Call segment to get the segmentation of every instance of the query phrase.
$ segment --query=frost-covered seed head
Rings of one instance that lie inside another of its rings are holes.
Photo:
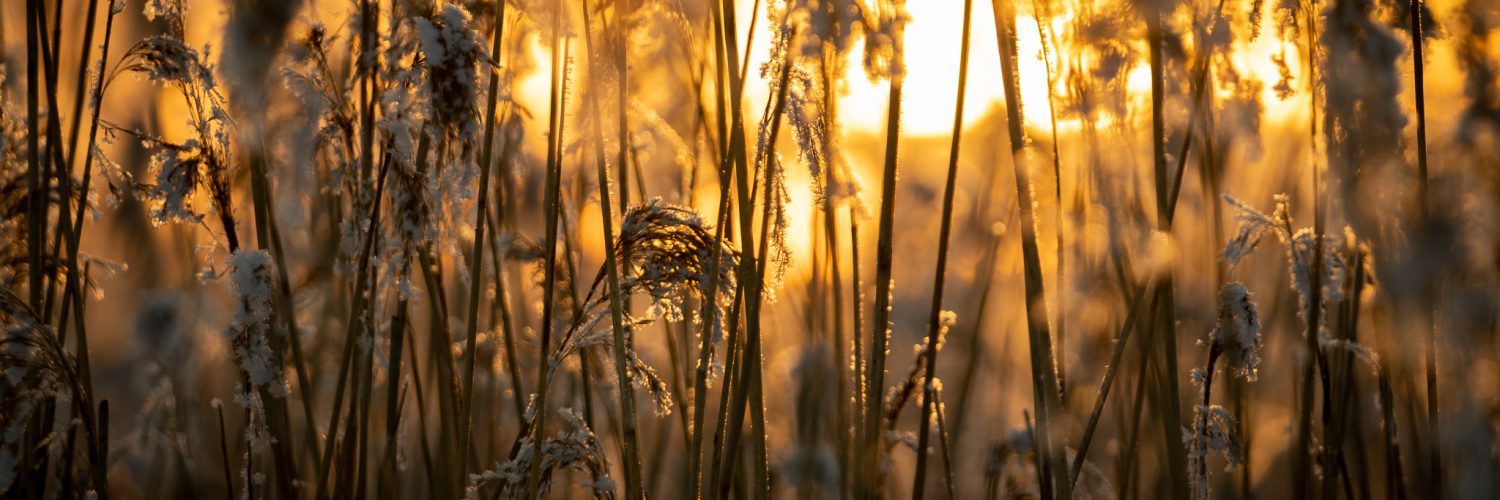
[[[1257,380],[1262,343],[1261,326],[1257,309],[1248,290],[1242,282],[1231,282],[1223,286],[1218,294],[1219,307],[1217,324],[1210,334],[1210,340],[1213,346],[1218,349],[1235,373],[1245,377],[1247,381]]]
[[[429,19],[417,19],[416,25],[427,70],[427,82],[426,91],[434,122],[447,133],[467,139],[477,133],[479,125],[479,65],[489,60],[483,37],[473,29],[470,15],[462,6],[447,4]]]
[[[267,386],[272,395],[281,396],[287,394],[279,362],[270,347],[268,337],[271,325],[274,295],[276,288],[274,264],[266,251],[258,249],[240,249],[230,256],[231,286],[236,304],[228,331],[236,360],[250,382],[257,386]]]

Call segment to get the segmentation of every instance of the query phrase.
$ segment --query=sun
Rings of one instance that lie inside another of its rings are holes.
[[[958,4],[941,2],[909,2],[907,8],[911,19],[905,30],[905,59],[908,71],[903,84],[903,114],[901,124],[903,134],[917,136],[947,135],[952,132],[954,104],[958,81],[963,14]],[[967,127],[984,118],[985,113],[1005,105],[992,7],[987,2],[976,2],[973,7],[968,75],[963,126]],[[1042,45],[1036,22],[1030,17],[1018,17],[1018,65],[1024,116],[1030,126],[1050,126],[1047,85],[1047,65],[1041,57]],[[862,46],[850,53],[847,93],[840,100],[846,125],[852,132],[879,133],[885,129],[889,86],[884,82],[872,82],[861,73]]]

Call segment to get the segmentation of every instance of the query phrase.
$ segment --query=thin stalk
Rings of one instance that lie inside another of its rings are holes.
[[[1093,408],[1079,444],[1073,461],[1069,469],[1070,482],[1076,485],[1084,464],[1106,402],[1121,365],[1130,334],[1134,330],[1141,311],[1141,304],[1146,292],[1155,288],[1154,280],[1140,291],[1128,297],[1127,316],[1121,327]],[[1116,251],[1116,261],[1121,258]]]
[[[614,345],[622,415],[621,430],[625,439],[624,456],[627,484],[627,499],[645,499],[640,462],[640,446],[637,435],[637,415],[632,382],[625,353],[633,348],[633,336],[626,336],[625,318],[630,308],[629,296],[623,294],[620,286],[619,271],[614,259],[606,258],[611,293],[612,325],[615,331]],[[620,170],[620,204],[622,217],[629,201],[629,183],[625,180],[629,170],[628,156],[631,142],[628,112],[630,99],[629,86],[629,40],[627,12],[631,10],[631,0],[614,0],[616,38],[616,69],[618,166]],[[602,208],[601,213],[605,248],[614,248],[613,217],[608,208]],[[601,195],[601,207],[609,207],[608,163],[599,162],[599,179]],[[602,120],[603,114],[596,111],[596,127]],[[603,140],[599,133],[598,151],[602,154]],[[640,185],[640,195],[645,196],[644,185]],[[634,478],[634,488],[630,481],[632,470]]]
[[[562,34],[561,30],[562,4],[554,4],[550,38],[552,43],[550,86],[551,90],[550,103],[545,201],[546,220],[543,296],[543,312],[541,320],[538,371],[538,387],[533,408],[532,443],[540,448],[545,432],[547,390],[549,385],[547,376],[551,346],[551,322],[555,313],[554,294],[557,278],[557,258],[558,220],[560,208],[560,190],[561,162],[559,151],[562,141],[561,132],[562,110],[560,106]],[[527,498],[536,498],[541,477],[540,456],[531,461],[525,489]]]
[[[387,364],[387,382],[386,445],[390,451],[398,447],[401,415],[404,398],[400,391],[402,383],[401,358],[405,349],[405,332],[409,311],[409,299],[402,298],[397,301],[396,310],[389,324],[391,346]],[[395,457],[395,453],[387,452],[387,459],[382,461],[382,475],[388,477],[396,470],[392,461]],[[403,264],[401,271],[403,275],[410,272],[408,262]],[[414,364],[412,372],[418,371]]]
[[[1064,202],[1062,192],[1063,178],[1061,174],[1060,146],[1058,140],[1056,102],[1056,85],[1051,53],[1052,33],[1049,23],[1051,16],[1049,2],[1034,0],[1035,18],[1042,50],[1041,54],[1046,74],[1047,92],[1051,145],[1051,156],[1054,178],[1054,195],[1056,202],[1054,209],[1057,269],[1056,279],[1057,289],[1057,315],[1055,331],[1056,350],[1058,354],[1057,371],[1062,400],[1066,405],[1068,384],[1066,354],[1067,300],[1066,262],[1067,252],[1064,243]]]
[[[411,371],[413,390],[417,406],[418,427],[425,430],[419,434],[419,440],[422,453],[423,463],[429,489],[436,488],[438,484],[431,447],[426,437],[427,421],[426,402],[420,370],[416,369],[418,365],[417,348],[407,349],[409,363],[414,367]],[[402,329],[408,344],[415,346],[414,328],[408,323],[403,325]],[[405,321],[409,322],[411,318],[407,317]]]
[[[953,456],[950,440],[945,408],[940,391],[935,394],[937,401],[934,411],[937,423],[940,445],[943,461],[943,469],[945,481],[945,492],[949,500],[958,498],[955,494],[955,486],[956,482],[953,472],[952,456]]]
[[[1221,354],[1220,345],[1214,344],[1209,347],[1208,360],[1205,366],[1204,373],[1202,404],[1203,411],[1202,416],[1197,418],[1197,425],[1206,432],[1209,424],[1208,420],[1209,416],[1208,411],[1211,404],[1211,392],[1216,362]],[[1204,492],[1208,488],[1209,474],[1206,457],[1200,457],[1193,473],[1196,480],[1203,482]],[[1206,439],[1201,436],[1194,439]]]
[[[60,339],[66,338],[70,298],[81,297],[81,288],[77,270],[78,254],[91,177],[91,162],[85,162],[76,216],[70,222],[69,215],[72,182],[70,169],[77,150],[76,146],[70,149],[68,161],[62,164],[59,156],[59,182],[63,189],[58,220],[58,232],[67,236],[66,287],[58,324]],[[79,376],[87,393],[83,399],[91,403],[93,399],[93,390],[87,332],[82,300],[73,300],[71,310],[76,321]],[[82,52],[73,116],[81,115],[83,96],[87,93],[86,80],[89,55],[97,12],[97,0],[90,2]],[[91,159],[94,134],[97,129],[104,82],[101,70],[93,95],[95,105],[90,118],[91,128],[86,157]],[[87,433],[96,439],[87,443],[92,464],[105,464],[107,443],[99,439],[100,433],[108,430],[95,427]],[[106,467],[92,467],[91,479],[96,492],[106,493]],[[113,13],[107,15],[101,61],[106,61],[108,56],[108,42],[112,36]],[[81,120],[75,118],[68,145],[75,145]],[[55,102],[55,82],[50,92]],[[87,419],[88,407],[84,407],[83,414]],[[54,147],[54,152],[63,147],[59,144]],[[56,127],[54,112],[51,118]],[[86,271],[83,283],[88,282]],[[92,424],[85,420],[84,425]]]
[[[1033,206],[1033,191],[1029,168],[1024,162],[1025,137],[1021,112],[1021,103],[1016,56],[1015,10],[1010,0],[992,0],[1000,57],[1010,142],[1018,205],[1021,214],[1022,246],[1027,314],[1035,405],[1038,451],[1043,457],[1038,460],[1039,470],[1046,471],[1039,487],[1044,498],[1071,498],[1071,484],[1068,480],[1064,440],[1059,428],[1051,420],[1062,408],[1048,322],[1048,315],[1036,234],[1036,217]]]
[[[763,401],[759,396],[758,386],[761,372],[761,325],[760,310],[762,302],[763,275],[755,252],[749,251],[755,244],[754,199],[750,189],[751,176],[743,122],[743,80],[736,74],[730,74],[731,135],[727,160],[734,165],[742,248],[738,282],[744,289],[745,345],[740,364],[740,384],[729,413],[730,418],[725,447],[725,461],[731,465],[738,453],[739,439],[747,409],[751,410],[752,444],[759,455],[755,463],[755,497],[769,496],[769,472],[764,454],[766,430],[763,415]],[[739,66],[734,6],[732,0],[723,0],[716,7],[724,25],[723,49],[729,66]],[[719,472],[725,478],[720,483],[721,488],[729,485],[734,467],[726,467]],[[769,186],[771,168],[767,168],[767,182]],[[772,195],[768,195],[766,203],[769,210]]]
[[[881,407],[885,373],[885,364],[889,338],[893,259],[894,221],[903,81],[905,76],[897,71],[890,76],[884,160],[882,175],[881,206],[876,254],[876,292],[871,330],[871,341],[866,369],[866,402],[862,442],[858,449],[863,461],[858,494],[865,498],[875,498],[881,494],[880,456],[881,452]],[[900,49],[902,40],[896,40],[894,57],[897,61],[904,57]]]
[[[1421,15],[1425,4],[1424,0],[1410,0],[1410,32],[1412,47],[1415,109],[1417,121],[1416,135],[1418,167],[1418,190],[1420,219],[1424,224],[1430,220],[1429,169],[1427,154],[1427,139],[1424,66],[1424,20]],[[1434,314],[1431,328],[1427,328],[1425,342],[1425,377],[1427,396],[1427,414],[1428,432],[1436,443],[1440,443],[1439,406],[1439,396],[1437,378],[1437,322],[1435,318],[1436,306],[1427,306],[1426,310]],[[1443,493],[1442,484],[1443,468],[1440,446],[1434,445],[1434,452],[1429,454],[1429,473],[1433,479],[1432,484],[1434,497],[1441,497]],[[1436,302],[1429,297],[1430,304]]]
[[[1155,335],[1160,342],[1161,356],[1155,360],[1164,374],[1160,379],[1162,386],[1160,390],[1164,444],[1169,471],[1186,471],[1186,456],[1181,433],[1181,412],[1177,379],[1175,313],[1173,278],[1168,268],[1154,299],[1158,326],[1163,330]],[[1152,118],[1152,155],[1157,207],[1157,229],[1169,234],[1175,201],[1166,158],[1165,112],[1164,40],[1163,14],[1148,6],[1144,14],[1147,20],[1147,32],[1150,55]],[[1167,474],[1175,498],[1182,499],[1188,498],[1188,486],[1179,475]]]
[[[625,320],[625,297],[621,286],[617,259],[620,251],[615,245],[609,170],[605,157],[604,135],[601,123],[603,116],[597,91],[590,93],[594,117],[591,121],[595,140],[595,154],[603,246],[606,250],[604,265],[609,295],[611,322],[613,334],[612,345],[621,412],[622,460],[625,476],[626,499],[644,499],[633,383],[631,379]],[[624,46],[623,3],[616,0],[617,29],[621,36],[616,54],[618,95],[619,157],[621,168],[625,165],[627,125],[626,116],[627,83],[625,79],[626,53]],[[591,33],[588,0],[583,0],[585,33]],[[590,68],[597,71],[604,66],[592,50],[588,50],[593,63]],[[587,35],[585,41],[591,41],[593,36]]]
[[[499,78],[498,63],[504,32],[505,2],[500,1],[494,16],[495,30],[492,36],[491,54],[497,67],[490,68],[482,151],[479,159],[480,167],[480,178],[475,210],[475,235],[469,273],[471,281],[468,297],[469,305],[466,324],[467,352],[461,407],[464,412],[464,422],[460,429],[460,452],[458,469],[461,478],[468,475],[468,456],[472,446],[474,404],[473,391],[475,368],[477,353],[477,328],[480,303],[479,291],[485,281],[482,271],[486,237],[486,222],[488,210],[489,180],[493,151],[498,99]]]
[[[824,194],[821,198],[825,231],[824,236],[828,275],[830,280],[828,292],[832,301],[832,322],[835,362],[837,377],[837,425],[840,486],[844,492],[850,489],[852,461],[854,457],[853,444],[860,436],[852,426],[856,420],[861,398],[853,395],[854,407],[846,407],[844,403],[851,400],[851,374],[846,351],[849,347],[844,324],[844,290],[838,230],[838,216],[834,199],[827,191],[839,184],[836,162],[826,161],[818,166],[824,174]],[[823,91],[822,116],[826,130],[837,131],[837,101],[834,90],[834,65],[830,60],[836,58],[836,54],[824,52],[820,74]],[[823,158],[835,158],[834,133],[824,133],[823,138]],[[849,338],[857,342],[857,328]],[[854,391],[857,395],[859,391],[856,385]],[[857,361],[854,370],[859,366]]]
[[[1314,437],[1312,417],[1315,367],[1321,362],[1322,354],[1318,339],[1319,326],[1321,322],[1323,249],[1324,219],[1322,176],[1316,161],[1318,125],[1317,107],[1316,48],[1313,39],[1316,28],[1316,16],[1309,5],[1304,5],[1304,13],[1309,27],[1306,31],[1308,49],[1313,55],[1308,62],[1311,108],[1309,131],[1314,153],[1310,162],[1310,172],[1312,179],[1315,218],[1314,225],[1315,237],[1308,292],[1313,296],[1307,298],[1308,310],[1303,311],[1305,324],[1303,335],[1308,357],[1301,368],[1296,443],[1294,453],[1293,495],[1297,498],[1307,498],[1312,480],[1312,459],[1309,455]],[[1334,471],[1325,469],[1327,475],[1336,475]]]
[[[59,204],[60,211],[54,236],[54,248],[67,252],[64,266],[67,276],[62,307],[59,312],[58,325],[59,338],[65,343],[69,309],[68,300],[78,294],[76,265],[78,240],[72,220],[68,215],[71,204],[72,171],[78,151],[77,140],[82,122],[83,104],[86,95],[97,95],[88,93],[89,60],[92,47],[98,8],[98,0],[90,0],[83,31],[83,43],[80,48],[79,69],[75,90],[70,133],[66,143],[68,150],[66,162],[61,159],[61,153],[64,143],[50,144],[59,165],[56,175],[63,192]],[[80,215],[87,210],[87,189],[82,189],[78,211]],[[49,286],[45,309],[49,309],[52,298]],[[54,47],[57,47],[56,37],[61,23],[54,27]],[[80,354],[84,353],[86,344],[80,339]],[[55,83],[50,96],[56,100]],[[67,237],[67,247],[63,247],[61,239]],[[59,18],[63,8],[60,1],[58,7]],[[44,314],[50,315],[50,310],[44,310]],[[82,324],[83,320],[80,316],[77,321]],[[85,147],[91,149],[92,142]],[[87,177],[83,181],[87,186]]]
[[[225,423],[223,408],[222,404],[213,405],[217,412],[219,436],[219,448],[224,477],[226,493],[226,498],[235,498],[233,474],[230,463],[230,456],[228,450],[227,427]]]
[[[28,254],[28,265],[27,269],[29,300],[28,305],[35,310],[41,311],[43,287],[43,227],[46,217],[46,197],[43,193],[44,189],[40,150],[40,134],[30,132],[27,136],[28,146],[28,165],[27,169],[28,191],[27,232]],[[28,0],[26,5],[27,19],[27,130],[39,131],[39,99],[38,54],[39,36],[37,22],[40,0]]]
[[[919,418],[919,427],[916,469],[912,493],[914,499],[919,500],[924,497],[929,443],[930,423],[937,392],[936,382],[937,358],[940,342],[942,303],[952,223],[952,215],[958,169],[969,58],[972,12],[972,0],[964,0],[964,7],[958,80],[950,151],[941,216],[937,258],[934,274],[933,296],[929,316],[922,408]]]
[[[851,323],[851,345],[853,352],[852,369],[854,397],[852,403],[852,427],[851,452],[857,456],[861,453],[866,419],[867,400],[871,398],[867,391],[866,379],[861,370],[868,356],[859,334],[863,329],[864,316],[862,307],[864,298],[861,279],[859,225],[860,212],[857,200],[850,203],[848,209],[851,259],[850,257]],[[862,473],[859,463],[851,463],[850,482],[857,486]]]
[[[521,421],[525,419],[524,386],[520,370],[519,359],[514,338],[514,330],[508,295],[505,285],[503,268],[505,262],[498,238],[489,238],[488,242],[491,247],[490,253],[493,266],[496,295],[493,301],[499,317],[506,365],[511,379],[512,399],[517,420]],[[509,165],[512,146],[511,141],[507,140],[505,148],[502,153],[500,160],[501,165]],[[502,227],[492,211],[486,214],[491,226],[498,228]]]
[[[363,310],[367,306],[370,275],[370,261],[372,256],[375,236],[379,226],[380,214],[380,200],[384,191],[386,178],[391,165],[387,158],[382,164],[371,201],[369,221],[366,227],[360,257],[357,263],[355,285],[351,296],[355,298],[350,313],[335,392],[334,406],[329,418],[328,431],[329,440],[324,448],[319,471],[316,479],[319,485],[315,497],[321,498],[330,485],[326,482],[333,458],[333,452],[336,447],[337,431],[343,404],[345,387],[351,373],[355,339],[362,327],[364,315]]]
[[[726,351],[726,361],[733,362],[735,321],[720,321],[719,277],[724,248],[722,243],[726,236],[730,202],[729,190],[732,172],[727,150],[728,142],[721,140],[718,150],[720,162],[718,171],[719,193],[717,212],[715,219],[715,241],[719,242],[706,269],[708,278],[702,309],[703,329],[700,334],[699,357],[695,368],[693,430],[689,454],[689,489],[696,498],[711,497],[717,490],[717,467],[721,456],[719,434],[715,437],[712,467],[708,469],[709,481],[703,481],[703,438],[707,400],[707,377],[712,358],[714,336],[724,322],[731,326],[731,334]],[[720,137],[725,134],[725,86],[723,81],[727,65],[722,51],[715,51],[715,99]],[[708,15],[712,20],[715,45],[722,46],[725,35],[718,2]],[[726,366],[723,394],[727,395],[733,366]],[[737,288],[733,309],[737,314],[739,293]],[[720,413],[727,407],[720,404]]]
[[[713,451],[708,490],[703,496],[723,495],[728,486],[721,489],[721,484],[729,474],[720,472],[724,469],[734,467],[734,457],[729,456],[725,451],[726,434],[729,426],[730,401],[735,394],[735,388],[742,382],[739,367],[743,357],[740,320],[744,285],[737,282],[730,314],[726,317],[731,321],[727,338],[726,358],[724,372],[723,388],[721,391],[716,421],[718,426],[714,436]]]
[[[986,242],[985,254],[980,258],[977,268],[983,277],[978,297],[974,301],[975,315],[967,327],[968,344],[966,350],[967,356],[958,386],[959,394],[955,401],[956,409],[952,425],[954,441],[962,442],[965,434],[965,423],[969,412],[975,377],[980,369],[986,348],[983,336],[983,326],[987,317],[989,300],[994,288],[994,277],[998,260],[997,256],[1001,240],[1000,235],[992,233]]]

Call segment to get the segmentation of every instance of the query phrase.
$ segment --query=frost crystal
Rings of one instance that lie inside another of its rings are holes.
[[[1183,437],[1188,449],[1189,480],[1194,500],[1211,499],[1206,462],[1208,453],[1215,452],[1222,454],[1228,461],[1227,470],[1232,470],[1237,466],[1242,455],[1239,425],[1227,409],[1217,405],[1209,406],[1198,405],[1194,409],[1194,428]]]
[[[1210,334],[1212,344],[1218,349],[1235,372],[1250,381],[1256,381],[1262,344],[1261,325],[1256,307],[1251,298],[1251,294],[1241,282],[1232,282],[1225,285],[1218,293],[1219,306],[1218,323]]]
[[[478,63],[488,60],[483,37],[471,27],[471,15],[460,6],[450,4],[445,6],[430,19],[417,19],[416,24],[427,69],[427,91],[434,121],[447,132],[462,137],[473,136],[479,128],[478,109],[479,84]]]
[[[256,249],[239,249],[230,258],[232,289],[236,304],[228,331],[236,360],[252,384],[258,386],[273,385],[269,388],[273,395],[282,396],[286,394],[285,384],[282,379],[280,366],[269,345],[268,334],[271,324],[273,297],[275,289],[274,266],[267,251]]]
[[[522,438],[519,449],[513,458],[505,462],[496,463],[493,469],[470,475],[464,498],[480,498],[479,490],[488,484],[495,484],[502,496],[508,498],[522,496],[522,490],[526,487],[527,475],[533,461],[540,460],[539,465],[543,472],[538,494],[544,494],[551,490],[553,478],[556,472],[571,469],[587,474],[582,486],[595,492],[596,497],[612,498],[616,484],[609,475],[604,453],[599,444],[598,438],[579,414],[568,408],[559,409],[559,414],[566,427],[553,436],[544,439],[539,453],[531,437]]]

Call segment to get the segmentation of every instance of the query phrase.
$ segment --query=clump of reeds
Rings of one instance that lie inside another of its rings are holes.
[[[527,437],[523,439],[516,457],[506,462],[497,464],[494,469],[468,476],[469,485],[465,491],[465,498],[475,499],[494,496],[515,497],[525,494],[527,486],[527,472],[534,464],[542,471],[537,493],[546,494],[552,489],[555,475],[571,468],[587,474],[588,479],[580,484],[597,498],[613,498],[616,490],[615,481],[609,476],[606,456],[596,435],[577,412],[567,407],[557,411],[566,427],[543,440],[539,447]]]
[[[1193,383],[1201,388],[1201,403],[1194,406],[1192,427],[1186,439],[1188,464],[1193,495],[1197,499],[1211,498],[1207,462],[1208,452],[1221,453],[1228,461],[1228,470],[1232,470],[1242,459],[1242,442],[1239,424],[1226,408],[1212,404],[1212,390],[1215,370],[1221,357],[1226,361],[1228,370],[1248,381],[1257,380],[1262,340],[1259,313],[1248,291],[1241,282],[1231,282],[1222,287],[1218,294],[1219,309],[1217,322],[1207,341],[1209,346],[1208,361],[1203,369],[1193,370]]]

